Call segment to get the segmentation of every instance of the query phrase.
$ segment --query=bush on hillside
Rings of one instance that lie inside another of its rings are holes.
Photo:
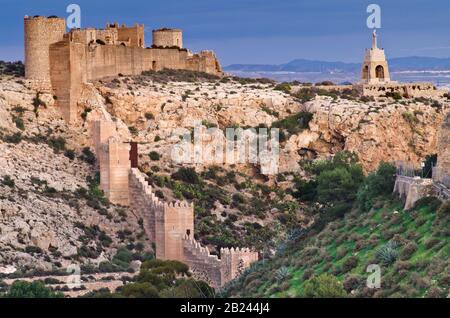
[[[376,198],[384,195],[388,195],[392,193],[394,188],[395,180],[396,169],[393,165],[383,162],[376,171],[368,175],[364,182],[364,183],[358,191],[357,196],[357,200],[362,210],[367,211],[371,209],[375,202]]]
[[[176,172],[171,175],[171,177],[175,180],[177,180],[185,182],[191,184],[200,184],[200,178],[195,169],[191,168],[186,168],[182,167]]]
[[[309,298],[343,298],[347,296],[347,295],[341,282],[339,282],[337,278],[331,275],[327,274],[323,274],[319,276],[314,277],[306,282],[304,288],[304,292],[303,296]]]
[[[11,286],[5,297],[8,298],[61,298],[64,296],[60,293],[53,292],[51,288],[44,286],[46,285],[42,282],[37,281],[33,282],[19,281],[15,281]]]

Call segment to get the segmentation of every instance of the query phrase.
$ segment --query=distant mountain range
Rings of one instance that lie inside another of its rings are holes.
[[[263,77],[270,78],[280,81],[292,81],[296,80],[304,82],[317,82],[328,80],[338,83],[358,82],[360,79],[361,63],[330,62],[301,59],[297,59],[288,63],[279,65],[249,64],[236,64],[230,65],[224,68],[225,72],[238,76],[245,77]],[[389,58],[390,71],[392,80],[403,82],[431,82],[442,88],[450,88],[450,58],[415,57]]]
[[[324,61],[318,61],[302,59],[297,59],[288,63],[277,65],[253,64],[235,64],[225,67],[224,70],[230,72],[309,72],[332,73],[337,73],[341,72],[348,73],[353,73],[360,72],[361,63],[330,62]],[[450,58],[415,57],[389,58],[389,63],[391,72],[406,71],[425,71],[446,70],[450,70]]]

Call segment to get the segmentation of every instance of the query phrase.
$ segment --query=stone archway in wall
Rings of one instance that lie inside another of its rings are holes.
[[[382,65],[378,65],[375,69],[376,78],[384,80],[385,76],[384,67]]]

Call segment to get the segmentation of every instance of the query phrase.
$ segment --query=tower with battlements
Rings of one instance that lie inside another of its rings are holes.
[[[153,36],[153,47],[158,48],[183,48],[182,31],[183,30],[177,29],[161,28],[163,29],[153,30],[152,34]]]
[[[51,63],[49,50],[51,45],[63,40],[64,35],[66,31],[66,26],[65,19],[54,17],[48,17],[48,18],[40,16],[31,17],[25,16],[24,21],[24,34],[25,56],[25,76],[29,79],[44,81],[49,81],[50,77],[50,65]]]

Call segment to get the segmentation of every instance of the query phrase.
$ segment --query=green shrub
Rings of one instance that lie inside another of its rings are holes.
[[[159,153],[155,151],[151,151],[149,154],[150,159],[153,161],[159,161],[161,156],[160,155]]]
[[[353,269],[358,265],[359,259],[357,256],[352,256],[350,257],[343,262],[342,268],[344,272],[347,272]]]
[[[345,277],[343,285],[346,292],[349,293],[352,291],[357,289],[363,285],[364,281],[364,280],[361,276],[353,275],[349,275]]]
[[[323,274],[317,277],[314,277],[306,282],[304,286],[304,292],[303,296],[309,298],[343,298],[347,296],[347,295],[343,287],[342,283],[338,281],[336,277],[328,274]]]
[[[23,119],[24,118],[13,116],[13,121],[18,129],[23,130],[25,130],[25,127]]]
[[[416,125],[419,122],[415,114],[408,112],[403,112],[402,115],[403,119],[412,126]]]
[[[191,184],[200,184],[200,178],[194,168],[189,168],[181,167],[178,171],[172,174],[171,177],[175,180],[177,180],[185,182]]]
[[[11,286],[7,294],[6,293],[6,298],[62,298],[63,294],[58,292],[58,293],[53,292],[50,288],[45,286],[43,282],[36,281],[34,282],[19,281],[15,281]]]
[[[394,241],[389,241],[388,243],[384,245],[377,251],[376,256],[378,261],[387,266],[393,263],[397,260],[399,254],[397,248],[398,248],[398,244]]]
[[[3,178],[2,182],[1,183],[6,186],[13,188],[15,186],[15,182],[9,175],[5,175]]]
[[[113,263],[125,269],[127,268],[132,260],[133,255],[131,251],[124,247],[119,247],[115,255],[112,260]]]
[[[86,148],[83,148],[81,157],[79,158],[82,160],[91,165],[95,165],[96,161],[96,159],[95,154],[91,151],[89,147],[84,147]]]
[[[34,113],[37,114],[38,112],[39,107],[42,106],[46,107],[46,103],[40,99],[40,93],[38,92],[34,98],[32,103],[34,108]]]
[[[50,147],[54,150],[55,153],[58,153],[66,149],[66,141],[63,137],[59,136],[61,137],[52,138],[48,139],[48,143]]]
[[[295,134],[303,130],[304,129],[308,129],[309,125],[309,123],[313,118],[313,114],[309,112],[300,112],[296,114],[285,118],[281,120],[277,121],[272,124],[272,128],[276,128],[283,129],[287,131],[291,134]]]
[[[317,188],[318,200],[324,203],[340,200],[338,201],[350,202],[354,200],[359,187],[363,181],[364,177],[362,169],[359,165],[352,165],[346,168],[337,168],[333,170],[321,172],[317,179],[318,184]]]
[[[74,160],[75,158],[75,151],[70,149],[69,149],[65,151],[64,156],[70,159],[70,160]]]
[[[159,294],[158,291],[152,284],[143,282],[145,283],[138,283],[126,284],[122,289],[121,294],[126,297],[133,298],[159,298]]]
[[[299,180],[296,184],[296,190],[293,194],[296,198],[302,201],[311,202],[316,200],[317,196],[317,188],[318,184],[316,180],[307,181],[301,180]]]
[[[22,134],[19,132],[17,132],[12,135],[8,135],[3,137],[3,140],[8,143],[17,144],[21,142],[23,138],[22,139]]]
[[[29,254],[41,254],[43,253],[42,249],[36,246],[26,246],[25,248],[25,252]]]
[[[285,82],[279,84],[274,87],[274,90],[281,91],[287,94],[290,94],[291,88],[290,84]]]
[[[86,107],[88,108],[85,108],[81,114],[81,116],[84,121],[86,120],[88,115],[92,110],[90,107]]]
[[[400,93],[396,92],[388,92],[384,95],[389,98],[389,97],[394,99],[397,100],[397,101],[402,99],[403,97]]]
[[[314,99],[317,94],[316,93],[313,89],[309,88],[303,88],[294,94],[292,95],[294,96],[300,100],[300,102],[304,103],[310,101]]]
[[[279,283],[285,280],[290,276],[290,272],[288,268],[284,266],[283,266],[276,271],[275,276],[276,279],[278,283]]]
[[[134,126],[129,126],[131,127],[128,127],[129,131],[132,135],[136,135],[135,136],[139,134],[139,130],[135,127]]]
[[[360,206],[364,211],[368,211],[374,205],[376,198],[377,198],[383,195],[388,195],[392,193],[394,188],[395,181],[396,169],[393,165],[383,162],[375,172],[369,174],[365,180],[363,184],[358,191],[357,196],[357,200]]]
[[[145,118],[148,120],[153,120],[155,118],[153,114],[149,112],[146,112],[145,114]]]

